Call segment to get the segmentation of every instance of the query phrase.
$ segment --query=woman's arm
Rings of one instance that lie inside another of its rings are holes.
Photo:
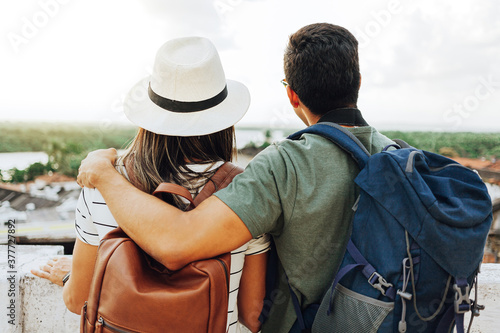
[[[84,243],[79,239],[77,237],[73,253],[73,258],[71,274],[69,279],[64,286],[63,291],[63,298],[67,308],[73,313],[80,314],[82,308],[85,302],[88,298],[97,252],[98,247]]]
[[[253,332],[259,332],[261,324],[259,320],[259,317],[263,307],[263,303],[265,295],[265,280],[267,264],[268,252],[255,255],[247,255],[245,259],[238,295],[238,307],[239,321]]]

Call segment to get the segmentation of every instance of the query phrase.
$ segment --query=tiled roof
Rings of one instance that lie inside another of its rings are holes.
[[[76,179],[59,173],[54,173],[51,175],[43,175],[39,176],[34,180],[38,181],[40,180],[48,183],[53,183],[68,182],[72,182],[76,181]]]
[[[500,161],[497,161],[493,162],[489,160],[475,159],[460,157],[454,157],[452,159],[465,166],[475,169],[479,170],[480,169],[486,169],[498,170],[500,173]]]
[[[80,190],[79,189],[67,190],[63,188],[57,193],[58,197],[58,200],[49,200],[45,198],[30,195],[29,193],[22,192],[0,187],[0,203],[6,201],[10,201],[10,207],[18,211],[26,211],[26,205],[30,203],[34,204],[36,209],[57,207],[67,199],[71,197],[78,198]]]
[[[494,200],[492,207],[492,211],[495,212],[500,211],[500,200],[496,200],[495,202]]]
[[[480,175],[484,181],[494,184],[500,185],[500,161],[494,161],[478,159],[473,159],[460,157],[456,157],[452,159],[463,165],[473,169],[477,170]]]
[[[10,207],[16,210],[21,211],[25,211],[27,204],[31,203],[35,204],[36,209],[54,207],[59,205],[61,201],[55,201],[49,200],[42,198],[37,197],[33,197],[26,193],[0,188],[0,202],[9,201],[10,203]]]

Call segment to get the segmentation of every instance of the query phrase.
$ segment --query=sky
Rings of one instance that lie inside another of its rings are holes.
[[[362,81],[358,105],[369,124],[384,130],[485,131],[500,132],[500,0],[422,0],[418,1],[396,0],[333,1],[327,0],[187,0],[183,1],[165,0],[24,0],[0,2],[0,121],[97,122],[102,125],[128,123],[122,111],[123,98],[135,83],[150,74],[157,49],[169,39],[187,36],[203,36],[212,40],[219,52],[227,78],[243,82],[250,90],[252,101],[248,114],[240,121],[239,125],[283,128],[302,126],[290,106],[280,80],[284,78],[282,60],[288,36],[304,25],[319,22],[335,23],[348,29],[358,38]]]

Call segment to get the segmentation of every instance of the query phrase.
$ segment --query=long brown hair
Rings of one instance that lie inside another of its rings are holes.
[[[215,163],[219,161],[231,161],[235,151],[235,137],[234,126],[218,132],[200,136],[185,137],[162,135],[140,128],[135,138],[127,148],[126,153],[117,160],[119,164],[125,166],[131,182],[135,186],[145,192],[151,194],[161,182],[175,183],[184,186],[193,193],[198,193],[200,189],[216,171],[194,172],[186,164],[198,164]],[[167,196],[166,200],[182,209],[187,206],[175,196]]]

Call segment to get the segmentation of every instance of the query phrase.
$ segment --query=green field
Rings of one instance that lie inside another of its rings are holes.
[[[88,151],[97,149],[113,147],[118,148],[122,148],[132,139],[136,132],[136,128],[131,126],[114,126],[106,128],[97,124],[78,124],[56,123],[12,123],[4,122],[0,124],[0,152],[49,151],[51,147],[54,143],[64,145],[73,145],[75,149]]]
[[[402,139],[412,146],[420,149],[443,154],[443,155],[473,158],[500,158],[500,133],[483,133],[461,132],[446,132],[442,133],[434,132],[403,132],[391,131],[382,133],[393,139]]]
[[[136,133],[136,128],[121,126],[102,127],[96,124],[29,123],[0,123],[0,152],[28,152],[45,151],[49,156],[48,164],[35,163],[24,170],[13,169],[9,170],[0,170],[0,181],[15,182],[15,183],[33,180],[36,176],[50,172],[58,172],[70,176],[75,177],[81,161],[89,151],[104,148],[114,147],[118,149],[126,147]]]
[[[29,123],[13,123],[5,122],[0,124],[0,152],[21,152],[44,151],[49,155],[49,162],[46,166],[38,163],[25,170],[4,170],[0,174],[0,181],[2,174],[7,176],[2,180],[16,182],[30,180],[39,174],[51,171],[55,171],[75,177],[81,161],[89,151],[104,148],[114,147],[118,149],[126,147],[136,132],[136,128],[131,126],[112,126],[104,127],[94,124]],[[392,132],[382,132],[389,137],[402,139],[411,145],[415,147],[449,156],[457,156],[473,158],[500,158],[500,133],[448,133],[426,132]],[[262,129],[266,136],[271,138],[270,129]]]

